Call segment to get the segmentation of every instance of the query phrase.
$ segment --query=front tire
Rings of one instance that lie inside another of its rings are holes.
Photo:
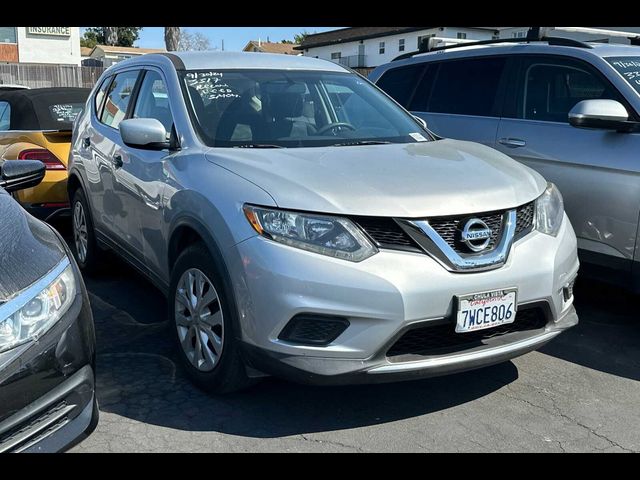
[[[216,262],[203,243],[197,243],[184,250],[178,258],[172,271],[169,295],[169,318],[180,361],[190,379],[202,389],[210,393],[228,393],[248,387],[254,382],[247,377],[244,363],[241,357],[237,314],[237,310],[230,293],[231,286],[226,282],[220,263]]]

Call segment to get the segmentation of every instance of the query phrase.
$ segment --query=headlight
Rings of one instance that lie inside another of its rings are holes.
[[[16,297],[0,307],[0,352],[7,350],[27,341],[37,338],[55,324],[69,308],[76,294],[76,284],[71,264],[66,260],[46,277],[37,282]]]
[[[244,211],[247,218],[255,230],[260,234],[275,241],[294,247],[325,255],[355,262],[361,261],[377,253],[377,249],[365,235],[349,220],[344,218],[287,211],[245,205]]]
[[[557,235],[563,219],[564,213],[564,209],[562,196],[556,186],[552,183],[548,183],[548,187],[540,197],[536,201],[536,214],[535,221],[536,229],[541,232],[553,236]]]

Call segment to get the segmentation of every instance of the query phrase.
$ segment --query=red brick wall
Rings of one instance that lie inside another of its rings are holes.
[[[16,63],[19,61],[18,54],[18,49],[17,44],[0,43],[0,62],[11,62]]]

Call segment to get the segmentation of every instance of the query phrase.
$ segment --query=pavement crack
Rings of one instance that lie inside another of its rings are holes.
[[[549,410],[549,409],[525,399],[498,391],[497,393],[507,398],[524,403],[535,408],[537,408],[547,413],[564,419],[586,430],[593,435],[607,442],[612,446],[619,448],[625,452],[634,453],[638,453],[633,450],[625,447],[612,440],[605,435],[599,433],[591,427],[582,423],[578,420],[569,416],[562,412],[551,397],[547,395],[553,404],[554,410]],[[564,450],[561,444],[560,447]],[[542,392],[546,394],[548,392]]]

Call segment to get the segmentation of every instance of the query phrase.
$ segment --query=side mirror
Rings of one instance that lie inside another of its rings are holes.
[[[46,172],[44,163],[38,160],[7,160],[2,165],[0,169],[0,187],[4,188],[6,191],[11,192],[36,186],[41,182],[44,177]]]
[[[136,118],[124,120],[119,124],[119,129],[123,142],[127,145],[136,148],[152,150],[160,150],[170,148],[170,144],[166,129],[159,120],[151,118]]]
[[[415,115],[413,115],[416,121],[418,121],[425,130],[428,130],[427,123],[424,119]]]
[[[627,110],[622,104],[614,100],[595,99],[591,100],[584,100],[576,104],[571,110],[568,115],[570,125],[579,128],[587,128],[622,131],[627,131],[637,123],[628,121],[629,116]]]

